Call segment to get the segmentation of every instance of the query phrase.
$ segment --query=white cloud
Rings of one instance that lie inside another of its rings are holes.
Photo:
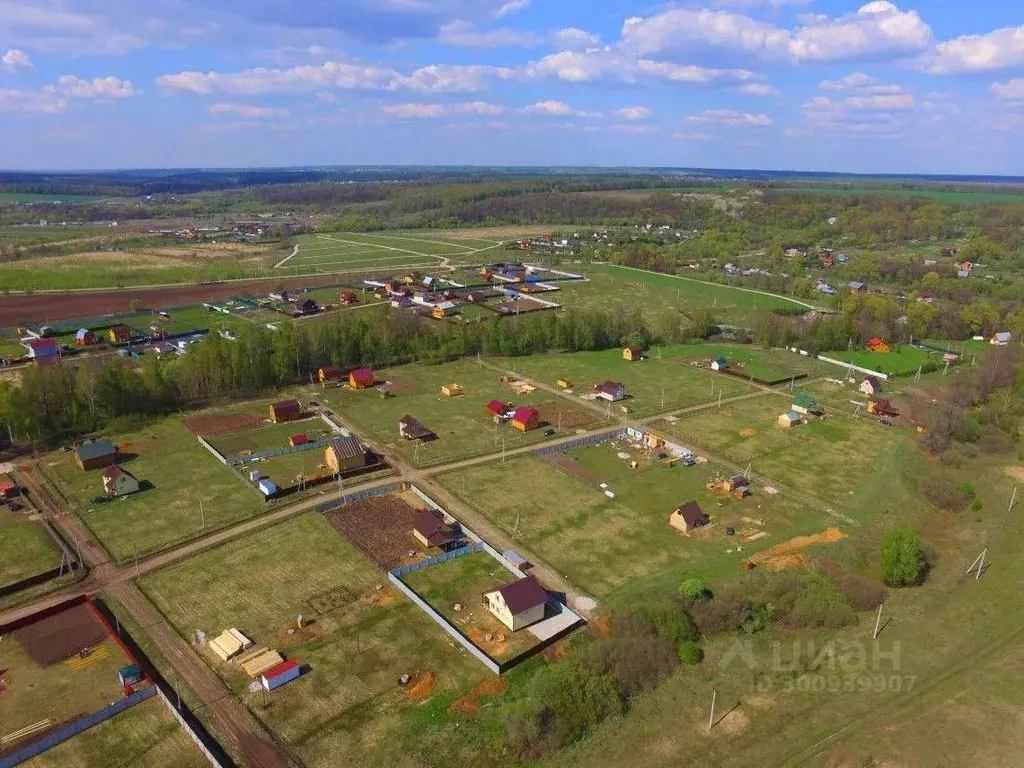
[[[574,108],[563,102],[555,100],[545,100],[535,103],[524,108],[523,112],[530,114],[536,114],[561,117],[565,116],[588,117],[599,117],[601,113],[579,110]]]
[[[762,6],[768,6],[775,9],[781,8],[787,6],[806,6],[811,4],[814,0],[716,0],[715,5],[719,7],[730,7],[747,9]]]
[[[37,50],[63,55],[81,55],[93,53],[124,53],[144,46],[147,42],[138,35],[120,31],[115,25],[99,17],[67,9],[65,3],[34,3],[29,0],[0,0],[0,43],[14,43]]]
[[[710,141],[714,139],[712,135],[704,133],[695,132],[691,133],[679,132],[673,132],[670,137],[677,140],[698,141]]]
[[[701,47],[737,51],[771,60],[810,61],[833,61],[872,58],[895,57],[923,51],[932,44],[932,31],[915,11],[904,11],[884,0],[877,0],[861,7],[857,12],[833,19],[821,15],[805,18],[802,26],[789,30],[740,14],[727,11],[672,9],[648,18],[634,17],[626,20],[622,29],[622,48],[637,55],[673,54],[692,55],[693,49]]]
[[[747,95],[760,97],[777,98],[782,96],[781,92],[772,85],[764,83],[749,83],[738,88],[737,91],[742,94]]]
[[[998,99],[1006,101],[1024,101],[1024,79],[1019,78],[1003,83],[994,83],[990,86],[990,90]]]
[[[949,74],[994,71],[1024,64],[1024,26],[997,29],[985,35],[968,35],[940,43],[934,52],[923,57],[921,65],[924,70],[933,74]]]
[[[111,76],[86,80],[70,75],[60,76],[56,84],[47,88],[72,98],[85,99],[112,100],[135,97],[141,94],[130,81],[124,80]]]
[[[254,95],[274,92],[293,93],[308,91],[324,91],[328,89],[396,91],[406,89],[422,92],[448,92],[481,90],[493,79],[509,79],[513,73],[511,69],[481,65],[432,65],[418,69],[406,76],[393,69],[329,61],[321,65],[307,65],[284,69],[255,68],[236,73],[202,72],[185,72],[160,76],[155,80],[160,89],[205,95],[220,93]]]
[[[859,110],[876,111],[904,110],[912,108],[915,104],[914,97],[910,94],[905,93],[901,94],[856,96],[847,97],[842,103],[852,109]]]
[[[871,85],[876,83],[875,79],[865,74],[858,72],[854,72],[836,81],[825,80],[821,82],[818,87],[825,90],[845,90],[853,88],[859,88]]]
[[[277,107],[260,106],[236,103],[219,102],[209,106],[208,113],[215,115],[237,115],[244,118],[252,119],[279,116],[285,116],[289,114],[289,109]]]
[[[500,28],[482,31],[472,24],[464,21],[457,20],[441,26],[437,38],[443,43],[460,47],[477,48],[531,47],[538,45],[543,41],[542,37],[531,32],[526,32],[508,28]]]
[[[444,105],[438,104],[426,104],[408,103],[385,106],[380,110],[385,114],[390,116],[404,119],[415,118],[419,119],[424,118],[436,118],[445,115],[447,110]]]
[[[465,114],[488,115],[497,115],[502,114],[508,110],[501,106],[482,101],[475,101],[455,105],[454,110],[456,113]]]
[[[67,98],[51,91],[34,91],[6,90],[0,89],[0,114],[57,114],[63,111],[68,105]]]
[[[642,106],[631,106],[616,110],[615,114],[622,118],[633,121],[638,121],[650,118],[653,114],[651,110]]]
[[[756,114],[750,113],[742,113],[734,110],[724,109],[709,109],[698,114],[687,117],[686,121],[693,124],[714,124],[732,126],[764,127],[772,125],[773,121],[768,115],[761,113]]]
[[[660,133],[660,129],[654,125],[632,124],[619,124],[610,126],[609,130],[616,133],[639,135],[646,135]]]
[[[576,27],[566,27],[551,34],[550,38],[553,43],[565,49],[574,50],[591,48],[600,44],[601,39],[599,35],[592,33]]]
[[[29,56],[23,50],[11,48],[2,56],[0,56],[0,70],[11,72],[21,69],[28,69],[34,66]]]
[[[529,7],[531,0],[508,0],[502,4],[495,13],[495,18],[502,18],[508,15],[516,13]]]
[[[743,81],[755,78],[754,73],[741,69],[714,69],[642,58],[635,58],[609,47],[581,52],[567,50],[547,56],[526,66],[522,71],[526,78],[543,78],[550,77],[567,82],[615,81],[631,84],[646,80],[656,80],[702,84],[723,80],[728,81]]]

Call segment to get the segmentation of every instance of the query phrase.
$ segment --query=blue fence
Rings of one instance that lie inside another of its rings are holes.
[[[393,569],[389,572],[399,578],[431,566],[438,565],[483,550],[484,546],[483,542],[478,541],[469,545],[408,565]]]
[[[99,711],[79,718],[60,729],[0,760],[0,768],[11,768],[29,760],[56,746],[152,697],[157,695],[157,687],[151,685]]]
[[[554,446],[550,446],[539,449],[535,451],[535,455],[540,456],[556,453],[562,453],[579,448],[600,443],[610,439],[621,439],[625,437],[626,433],[626,429],[618,429],[612,431],[580,438]]]
[[[325,449],[337,437],[333,437],[327,440],[307,443],[292,447],[287,446],[280,448],[253,453],[249,455],[225,458],[225,463],[235,466],[251,461],[271,458],[319,449]]]
[[[399,492],[404,489],[400,483],[393,483],[387,485],[353,492],[345,494],[344,499],[334,499],[316,506],[317,513],[322,514],[338,509],[348,504],[383,495]]]

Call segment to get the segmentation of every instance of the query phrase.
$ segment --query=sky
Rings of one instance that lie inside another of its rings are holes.
[[[555,165],[708,167],[884,173],[943,173],[1024,175],[1024,13],[1019,0],[860,0],[709,0],[663,4],[631,0],[146,0],[0,0],[0,169],[82,169],[326,165]]]

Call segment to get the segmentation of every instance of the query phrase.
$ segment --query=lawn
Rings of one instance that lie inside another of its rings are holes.
[[[767,349],[751,345],[737,344],[705,343],[670,347],[654,350],[652,354],[661,353],[663,357],[675,358],[681,357],[687,360],[709,360],[719,358],[725,358],[732,369],[742,374],[768,381],[772,381],[802,374],[818,374],[831,372],[829,367],[813,358],[801,356],[784,349]]]
[[[152,326],[169,335],[201,330],[216,332],[222,330],[236,331],[252,322],[246,318],[248,313],[226,314],[203,307],[194,307],[169,311],[170,319],[163,318],[156,313],[133,316],[124,320],[140,334],[150,335]],[[225,306],[219,302],[218,306]]]
[[[89,768],[100,765],[143,768],[147,766],[173,766],[177,768],[201,768],[210,764],[161,700],[154,697],[47,751],[26,763],[29,768]]]
[[[116,672],[128,662],[117,644],[110,637],[91,647],[91,657],[83,660],[76,657],[47,666],[41,666],[34,661],[12,635],[4,638],[0,655],[0,666],[8,687],[0,696],[0,737],[48,719],[53,725],[102,709],[110,702],[121,698],[122,689]]]
[[[276,267],[281,270],[308,272],[353,269],[377,270],[413,266],[427,267],[437,265],[445,255],[457,256],[474,254],[476,248],[455,242],[411,235],[380,235],[345,233],[326,233],[297,237],[298,252]]]
[[[639,309],[656,328],[668,318],[679,318],[682,312],[698,309],[713,308],[717,321],[751,325],[758,309],[785,309],[800,308],[801,304],[788,298],[741,290],[734,287],[611,265],[568,265],[568,269],[582,271],[588,279],[585,283],[573,283],[569,289],[560,292],[558,301],[568,308],[575,308],[634,311]]]
[[[320,418],[308,418],[300,420],[270,425],[251,430],[242,431],[209,439],[216,449],[225,457],[233,457],[288,447],[289,436],[304,434],[313,442],[327,439],[335,434]]]
[[[890,375],[906,375],[915,374],[920,367],[928,362],[941,363],[941,356],[936,353],[926,351],[916,347],[905,346],[896,348],[887,353],[873,352],[866,350],[852,350],[828,353],[826,356],[876,371]],[[836,366],[832,366],[835,370],[839,370]]]
[[[27,519],[24,513],[12,513],[5,507],[0,507],[0,552],[4,553],[0,561],[0,587],[16,582],[60,566],[61,556],[52,539],[42,525]]]
[[[829,523],[781,494],[773,497],[755,486],[754,495],[744,500],[705,491],[705,483],[716,474],[730,474],[729,469],[711,463],[668,468],[621,442],[576,450],[568,456],[584,470],[605,481],[616,498],[609,498],[597,484],[568,473],[533,455],[517,457],[504,465],[493,463],[441,475],[441,483],[518,541],[526,552],[534,552],[569,580],[595,596],[604,597],[629,584],[639,584],[652,577],[667,578],[686,572],[709,578],[735,574],[745,555],[795,535],[824,529]],[[669,515],[677,506],[695,499],[715,525],[689,539],[668,526]],[[741,532],[752,526],[742,518],[760,519],[769,535],[744,545],[744,555],[734,551],[739,539],[726,540],[724,528],[731,525]],[[633,458],[641,462],[638,470],[629,468]],[[619,459],[618,452],[629,453],[630,459]]]
[[[330,388],[322,392],[314,388],[309,388],[309,395],[329,405],[346,422],[368,439],[387,446],[418,466],[425,466],[528,445],[545,439],[543,428],[523,433],[505,424],[496,426],[486,410],[486,404],[494,399],[521,405],[537,406],[551,402],[551,412],[565,411],[567,425],[569,413],[588,421],[600,419],[599,415],[591,416],[584,406],[562,401],[557,395],[539,390],[529,395],[519,396],[498,381],[499,374],[473,362],[459,361],[436,366],[415,364],[376,372],[378,381],[390,380],[395,397],[383,398],[374,390],[354,391],[345,386]],[[437,440],[422,444],[398,438],[398,419],[410,414],[438,436]],[[450,398],[440,395],[441,386],[457,382],[465,389],[466,395]]]
[[[810,186],[812,187],[789,188],[785,190],[805,194],[849,196],[876,196],[880,195],[927,198],[956,205],[999,203],[1024,203],[1024,194],[1019,194],[981,190],[974,191],[968,190],[958,191],[934,190],[928,189],[920,190],[893,188],[861,188],[856,186],[839,188]]]
[[[397,681],[403,673],[431,672],[436,676],[438,692],[456,690],[487,675],[482,666],[468,654],[452,647],[444,633],[416,606],[388,587],[385,576],[319,517],[308,513],[142,578],[140,586],[182,636],[191,640],[197,628],[211,636],[227,627],[238,627],[261,646],[273,648],[309,667],[302,677],[270,695],[248,693],[249,677],[205,651],[201,652],[237,695],[311,766],[386,764],[377,753],[418,702],[407,699]],[[319,613],[309,601],[330,592],[337,598],[337,608]],[[298,614],[314,619],[308,629],[289,636]]]
[[[97,196],[70,194],[54,194],[11,192],[0,192],[0,203],[10,203],[19,204],[40,202],[45,203],[85,203],[92,202],[103,199]]]
[[[513,633],[495,617],[480,603],[483,595],[515,581],[515,576],[488,553],[480,551],[408,574],[402,580],[436,610],[456,626],[482,650],[496,660],[507,661],[515,658],[538,644],[537,638],[526,630]],[[485,639],[489,634],[494,639],[490,643]],[[462,607],[458,612],[454,607],[457,603]],[[504,643],[496,640],[505,637]]]
[[[92,504],[89,500],[103,494],[101,469],[84,472],[75,464],[73,452],[55,452],[41,459],[39,466],[112,556],[120,562],[162,550],[203,533],[208,533],[265,511],[265,502],[199,444],[196,438],[183,424],[180,416],[156,422],[136,432],[109,436],[115,443],[123,446],[126,453],[135,456],[120,464],[149,487],[134,495],[102,504]]]
[[[627,399],[611,405],[614,419],[619,416],[619,406],[627,406],[633,418],[687,407],[716,400],[720,394],[726,397],[748,391],[749,385],[741,380],[694,368],[684,359],[705,354],[705,348],[700,346],[681,346],[650,350],[643,362],[624,361],[620,348],[593,352],[536,355],[530,357],[495,360],[494,364],[553,387],[560,378],[572,381],[576,393],[591,392],[595,384],[610,379],[626,385]],[[605,402],[597,401],[603,408]]]

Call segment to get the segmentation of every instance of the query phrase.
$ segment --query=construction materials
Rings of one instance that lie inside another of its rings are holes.
[[[260,649],[260,651],[248,660],[240,663],[239,665],[250,678],[254,678],[258,677],[268,670],[282,663],[283,659],[279,653],[275,650],[267,649]]]

